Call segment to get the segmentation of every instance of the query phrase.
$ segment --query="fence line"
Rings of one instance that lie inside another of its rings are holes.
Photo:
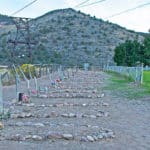
[[[16,88],[15,94],[13,94],[17,101],[21,101],[24,95],[24,99],[28,101],[30,96],[41,96],[42,94],[45,96],[47,96],[47,91],[48,93],[49,88],[54,89],[56,88],[58,90],[60,89],[61,81],[63,81],[63,80],[74,76],[78,70],[78,68],[74,66],[75,67],[71,67],[59,65],[47,65],[43,64],[45,65],[35,65],[36,67],[36,73],[34,70],[34,75],[31,71],[29,67],[27,68],[27,72],[23,70],[20,66],[17,66],[17,68],[14,64],[11,68],[7,68],[6,72],[4,72],[2,76],[0,73],[0,118],[6,117],[4,111],[8,109],[6,109],[7,106],[5,105],[4,107],[3,94],[3,90],[2,90],[4,83],[8,82],[9,80],[7,79],[9,79],[13,80]],[[49,81],[44,83],[45,82],[41,82],[39,78],[43,76],[46,76],[43,78],[49,78]],[[22,81],[26,81],[27,82],[22,82]],[[9,76],[8,78],[6,77]]]
[[[132,67],[118,66],[106,66],[105,65],[104,70],[109,71],[117,72],[118,73],[124,75],[128,77],[131,77],[134,81],[139,83],[143,83],[143,66],[139,67]]]
[[[144,71],[150,71],[150,67],[144,67],[144,69],[143,67]]]

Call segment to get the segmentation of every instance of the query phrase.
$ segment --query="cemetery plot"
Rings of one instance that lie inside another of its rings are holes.
[[[78,70],[74,75],[70,69],[64,71],[64,78],[58,81],[55,80],[59,79],[60,69],[59,71],[51,72],[48,76],[44,76],[40,78],[35,78],[29,79],[30,84],[30,88],[29,90],[27,82],[21,82],[20,89],[18,88],[19,92],[25,93],[29,97],[29,101],[25,101],[16,99],[16,86],[3,87],[3,98],[5,102],[4,108],[9,110],[9,116],[3,118],[0,125],[0,146],[5,145],[9,149],[12,142],[15,146],[14,150],[21,144],[21,150],[24,150],[23,146],[27,144],[29,149],[35,148],[38,149],[44,149],[50,146],[54,149],[58,150],[66,144],[64,149],[93,149],[97,150],[100,146],[103,149],[126,149],[128,145],[126,142],[133,140],[132,146],[136,149],[139,143],[136,140],[143,140],[144,144],[148,147],[148,127],[147,127],[149,115],[148,109],[150,105],[140,105],[135,102],[128,101],[116,96],[109,91],[104,91],[103,88],[108,77],[105,73],[101,72],[87,71],[82,71]],[[145,130],[136,126],[139,123]],[[141,135],[145,134],[145,138]],[[84,148],[81,146],[84,145]],[[114,148],[111,146],[114,145]]]
[[[39,79],[34,87],[38,86],[43,87],[47,87],[47,91],[42,91],[39,89],[37,97],[30,94],[30,102],[18,101],[13,101],[10,103],[11,109],[11,113],[10,118],[6,121],[4,121],[5,127],[2,131],[0,136],[1,140],[28,141],[34,141],[39,140],[41,141],[50,139],[61,140],[74,140],[88,142],[97,142],[104,139],[111,139],[115,137],[114,131],[107,129],[103,129],[103,127],[99,125],[99,121],[104,117],[109,117],[109,113],[107,112],[107,108],[110,104],[102,102],[102,98],[105,94],[97,90],[98,85],[101,81],[98,73],[93,74],[92,72],[88,72],[84,73],[80,71],[75,75],[69,75],[69,79],[64,79],[60,81],[61,86],[58,85],[54,87],[49,85],[49,88],[47,85],[47,80],[50,84],[50,80],[46,77]],[[32,78],[29,82],[30,82],[30,89],[35,82]],[[42,92],[48,96],[44,98],[41,96]],[[94,81],[97,76],[97,85],[95,81]],[[96,124],[92,124],[94,119]],[[26,86],[24,83],[24,89]],[[49,98],[54,97],[56,98]]]

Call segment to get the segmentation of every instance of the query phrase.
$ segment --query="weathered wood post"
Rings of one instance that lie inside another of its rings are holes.
[[[46,75],[48,75],[48,65],[46,63]]]
[[[39,72],[39,77],[41,77],[42,67],[42,65],[40,65]]]
[[[28,71],[30,79],[32,79],[32,76],[29,64],[27,67],[28,67]]]
[[[3,91],[2,87],[2,83],[1,76],[0,74],[0,114],[3,114],[4,110],[3,103],[3,94],[2,89]]]
[[[16,99],[18,99],[19,91],[19,79],[17,73],[15,76],[16,88]]]
[[[38,86],[37,79],[38,78],[34,77],[34,80],[35,90],[38,97],[39,92],[38,91]]]
[[[28,80],[20,66],[19,65],[19,69],[23,77],[27,84],[27,91],[30,96],[30,81]]]
[[[27,80],[27,90],[29,97],[30,95],[30,80]]]
[[[18,75],[15,65],[13,63],[14,73],[15,71],[15,76],[16,90],[16,99],[18,99],[19,91],[19,83],[21,82],[19,77],[19,73]]]

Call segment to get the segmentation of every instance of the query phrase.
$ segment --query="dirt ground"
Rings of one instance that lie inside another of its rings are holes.
[[[2,121],[4,124],[4,128],[0,130],[0,150],[47,150],[45,149],[54,150],[150,150],[150,97],[132,100],[116,95],[110,90],[105,91],[103,87],[106,86],[108,79],[111,77],[103,72],[85,71],[79,71],[73,76],[71,76],[60,83],[60,87],[55,88],[49,87],[48,97],[43,96],[39,97],[33,96],[30,98],[31,102],[26,104],[27,103],[20,104],[14,100],[15,96],[15,86],[3,87],[4,98],[6,107],[11,110],[11,118]],[[50,86],[50,81],[45,77],[37,81],[43,86]],[[105,135],[103,131],[107,133],[112,133],[111,136]],[[98,138],[98,134],[104,135],[100,138]],[[25,88],[25,83],[23,83],[22,88]]]

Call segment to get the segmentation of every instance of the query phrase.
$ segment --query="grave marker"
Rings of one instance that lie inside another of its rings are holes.
[[[13,63],[13,67],[15,74],[15,78],[17,75],[18,82],[22,81],[21,80],[18,73],[14,64]]]
[[[16,99],[18,99],[19,91],[19,79],[17,75],[16,76],[16,81],[15,79],[16,85]]]
[[[21,81],[18,73],[17,72],[15,65],[13,63],[13,67],[15,72],[15,76],[16,90],[16,99],[18,99],[19,91],[20,88],[19,87],[20,84],[19,84]]]
[[[42,73],[42,66],[40,64],[39,73],[39,77],[41,77]]]
[[[20,66],[19,67],[18,66],[19,70],[21,73],[25,81],[28,82],[28,80]]]
[[[60,80],[64,80],[64,75],[62,70],[62,66],[60,64],[60,67],[58,69],[58,73]]]
[[[30,68],[30,66],[27,66],[28,68],[29,75],[30,79],[33,79],[32,76]]]
[[[1,74],[0,76],[0,114],[3,114],[4,110],[3,105],[3,98],[2,87]]]
[[[38,97],[38,87],[37,78],[35,76],[34,78],[35,90],[37,94]]]

